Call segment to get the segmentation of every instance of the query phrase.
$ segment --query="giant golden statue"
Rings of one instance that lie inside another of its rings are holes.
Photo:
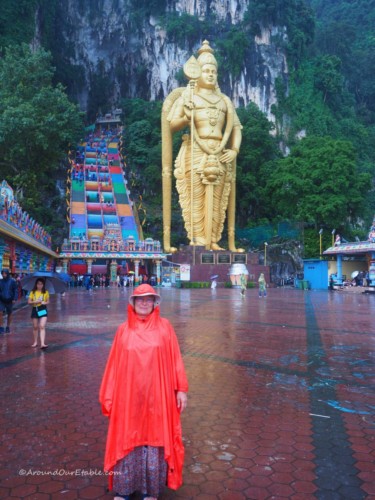
[[[174,174],[185,226],[191,245],[203,246],[207,249],[222,250],[219,245],[227,211],[228,213],[228,246],[230,251],[235,251],[235,203],[236,161],[242,138],[241,125],[233,105],[229,98],[220,92],[217,82],[217,69],[218,65],[208,41],[204,41],[198,52],[198,59],[191,57],[184,66],[184,72],[189,80],[187,87],[175,89],[165,100],[162,112],[163,209],[164,251],[171,252],[177,250],[171,247],[170,237],[171,217],[172,157],[172,133],[190,127],[190,134],[185,134],[174,167]]]

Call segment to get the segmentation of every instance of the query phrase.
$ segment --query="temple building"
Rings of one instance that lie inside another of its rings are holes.
[[[24,274],[28,274],[37,271],[53,271],[58,254],[51,249],[51,237],[40,224],[21,208],[14,195],[12,187],[3,179],[0,188],[0,258],[1,268],[5,268],[9,269],[11,273]]]
[[[124,174],[126,165],[121,156],[121,127],[118,115],[122,110],[117,110],[112,114],[108,114],[97,120],[95,127],[74,154],[70,154],[70,167],[67,180],[67,197],[69,232],[69,238],[65,238],[60,257],[64,272],[83,274],[109,274],[112,282],[116,280],[117,275],[134,273],[136,285],[142,279],[142,275],[154,275],[158,284],[161,280],[161,264],[166,255],[162,253],[160,242],[143,236],[142,226],[138,218],[136,208],[130,197],[127,180]]]

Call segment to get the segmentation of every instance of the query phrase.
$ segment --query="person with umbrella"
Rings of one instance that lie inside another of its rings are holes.
[[[21,285],[23,290],[31,291],[34,289],[37,278],[42,278],[45,286],[45,290],[52,294],[62,293],[66,291],[66,284],[60,277],[58,273],[42,271],[39,271],[25,277],[21,281]]]
[[[216,289],[217,285],[217,278],[220,277],[216,274],[217,275],[213,275],[210,277],[211,283],[211,289]]]
[[[46,289],[44,279],[40,277],[36,279],[35,284],[28,298],[28,304],[33,305],[31,315],[33,326],[34,343],[32,345],[34,348],[38,346],[38,334],[40,334],[41,349],[45,349],[49,346],[45,342],[47,317],[48,315],[47,306],[49,302],[49,293]]]

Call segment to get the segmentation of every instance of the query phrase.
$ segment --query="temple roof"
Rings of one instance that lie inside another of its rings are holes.
[[[330,247],[322,253],[325,255],[350,254],[357,254],[364,253],[375,252],[375,242],[365,241],[363,242],[359,242],[343,243],[336,246]]]

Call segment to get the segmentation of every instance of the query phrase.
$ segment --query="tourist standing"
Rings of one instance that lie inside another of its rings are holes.
[[[244,297],[245,295],[246,290],[247,286],[247,281],[246,276],[245,274],[241,274],[240,278],[241,296]]]
[[[259,297],[266,297],[267,295],[267,289],[266,291],[267,284],[265,278],[264,273],[261,273],[258,280],[259,290]]]
[[[0,281],[0,333],[10,333],[10,329],[12,320],[12,315],[13,307],[18,297],[18,289],[16,281],[11,277],[8,269],[3,269],[1,272],[2,278]],[[4,311],[7,315],[7,325],[4,331]]]
[[[49,346],[45,343],[46,331],[46,326],[48,314],[47,306],[49,303],[49,292],[45,288],[45,281],[41,278],[37,278],[34,286],[29,295],[28,304],[32,305],[32,310],[31,315],[33,326],[33,335],[34,341],[32,345],[34,348],[38,346],[38,336],[40,335],[40,349],[45,349]]]
[[[140,491],[145,499],[155,499],[160,495],[165,484],[172,489],[178,489],[182,484],[182,471],[184,456],[180,419],[180,413],[186,408],[188,384],[176,335],[170,322],[159,315],[160,297],[150,285],[144,284],[136,288],[129,299],[128,318],[126,322],[119,326],[108,359],[100,390],[100,400],[103,412],[109,419],[104,470],[114,472],[110,477],[110,486],[116,494],[115,499],[128,498],[136,491]]]

